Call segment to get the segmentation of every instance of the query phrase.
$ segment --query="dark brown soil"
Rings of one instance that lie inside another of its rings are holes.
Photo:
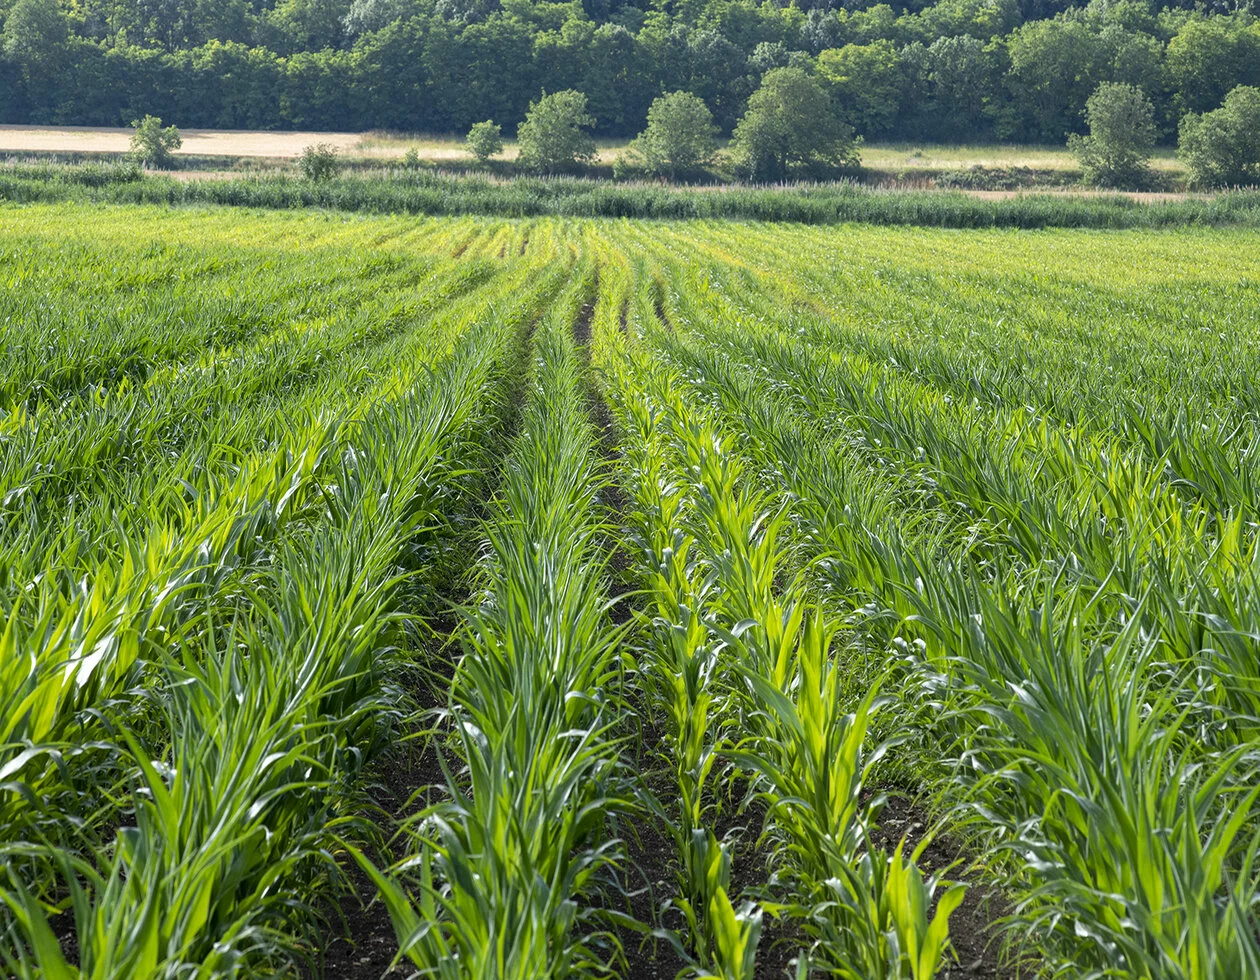
[[[947,836],[937,835],[927,846],[918,863],[926,874],[948,869],[948,879],[970,884],[965,899],[950,917],[950,938],[959,962],[942,973],[944,980],[1003,980],[1016,976],[1016,968],[1002,963],[1002,943],[998,922],[1012,910],[999,889],[984,886],[968,868],[968,862],[960,847]],[[875,838],[877,844],[891,851],[904,836],[905,852],[909,853],[919,844],[933,824],[926,812],[901,796],[892,795],[880,816]]]
[[[574,323],[573,328],[574,338],[579,345],[584,348],[590,343],[594,310],[594,302],[592,298],[582,306],[577,319]],[[596,273],[593,286],[593,293],[597,294],[599,278]]]
[[[659,292],[655,298],[655,310],[657,318],[664,329],[672,334],[673,331],[673,325],[667,314],[663,296]]]
[[[629,499],[616,477],[615,464],[621,457],[617,427],[609,407],[590,371],[590,345],[594,307],[588,302],[581,310],[572,330],[587,371],[587,412],[598,437],[600,456],[608,469],[609,483],[600,492],[609,530],[607,542],[609,582],[614,603],[610,615],[617,626],[632,622],[640,598],[634,594],[633,561],[622,539]],[[676,857],[672,841],[652,819],[644,819],[622,828],[627,863],[621,886],[627,894],[624,901],[620,896],[605,895],[609,908],[626,913],[650,929],[661,928],[660,907],[674,892]],[[669,941],[652,935],[641,935],[625,928],[614,929],[628,962],[625,976],[631,980],[672,980],[687,964]],[[660,744],[662,734],[653,727],[649,713],[641,702],[631,709],[631,739],[637,757],[628,763],[651,779],[649,748]],[[591,293],[598,296],[598,272]],[[623,331],[627,309],[621,311]]]
[[[308,976],[330,980],[378,980],[387,973],[399,943],[384,903],[372,900],[377,892],[376,887],[351,858],[338,862],[348,888],[340,895],[335,906],[321,911],[328,924],[328,943],[311,953],[316,962]],[[376,824],[390,829],[434,801],[446,783],[434,741],[426,739],[398,743],[374,764],[367,791],[371,805],[376,808]],[[412,694],[423,711],[438,707],[442,703],[440,693],[455,667],[445,656],[437,652],[430,662],[441,665],[428,680],[412,685]],[[383,852],[379,849],[368,852],[372,860],[381,868],[405,857],[406,839],[392,839]],[[440,623],[442,635],[448,635],[456,628],[453,621]],[[411,971],[404,966],[388,972],[388,976],[409,976]]]
[[[398,944],[392,923],[382,902],[367,902],[367,897],[375,894],[375,888],[367,877],[356,867],[346,870],[347,882],[363,900],[349,894],[342,898],[336,910],[337,916],[330,923],[328,934],[332,937],[324,949],[312,951],[318,961],[307,975],[330,980],[380,980],[383,976],[404,977],[412,972],[403,967],[389,969]]]
[[[654,926],[659,925],[659,910],[664,901],[674,892],[675,858],[672,842],[652,820],[644,820],[637,823],[625,837],[625,848],[629,864],[625,884],[630,893],[628,913],[640,922]],[[686,965],[670,942],[650,935],[645,937],[623,929],[619,935],[629,964],[625,975],[629,980],[672,980]]]
[[[757,842],[766,818],[765,808],[756,801],[743,814],[732,810],[715,826],[715,835],[732,843],[731,898],[737,906],[744,900],[756,900],[758,890],[764,888],[772,873],[770,850]],[[779,980],[794,973],[792,963],[801,951],[797,933],[791,923],[778,921],[767,915],[763,919],[755,970],[756,980]]]
[[[590,346],[594,308],[592,301],[583,305],[573,327],[573,335],[587,371],[586,397],[588,414],[599,441],[600,456],[609,470],[609,483],[601,491],[600,498],[612,529],[607,545],[609,555],[608,570],[616,602],[611,611],[611,616],[616,625],[623,625],[633,618],[632,558],[620,539],[629,502],[624,490],[615,478],[614,466],[621,457],[617,428],[609,406],[594,381],[590,368]],[[599,276],[597,270],[592,284],[592,296],[598,296]],[[621,315],[624,330],[626,310],[623,306]]]
[[[324,911],[330,940],[322,949],[313,952],[320,959],[310,976],[336,980],[379,980],[382,976],[403,977],[413,972],[404,966],[389,970],[399,943],[384,903],[373,900],[377,888],[352,860],[342,866],[350,891],[340,897],[336,909]],[[410,752],[401,747],[379,763],[379,782],[373,793],[376,803],[386,812],[390,826],[424,806],[430,794],[412,800],[415,788],[430,787],[432,792],[445,783],[435,752],[431,747],[422,752]],[[403,846],[400,842],[386,852],[369,855],[381,868],[403,856]]]

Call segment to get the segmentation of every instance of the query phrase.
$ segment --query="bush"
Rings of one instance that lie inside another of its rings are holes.
[[[402,166],[407,169],[415,169],[419,167],[421,163],[421,159],[417,148],[413,146],[408,148],[402,159]]]
[[[1068,140],[1069,148],[1081,162],[1085,183],[1112,188],[1140,189],[1150,185],[1152,177],[1148,162],[1157,138],[1154,107],[1140,88],[1122,83],[1102,83],[1089,98],[1084,112],[1090,131],[1086,137],[1075,133]]]
[[[1051,169],[1035,169],[1027,167],[991,168],[974,165],[970,167],[943,172],[934,178],[933,185],[939,189],[1005,191],[1031,188],[1064,186],[1067,182],[1063,172]]]
[[[579,163],[589,163],[597,157],[594,141],[583,129],[595,124],[595,119],[587,112],[587,97],[574,89],[548,94],[531,104],[525,120],[518,129],[519,154],[518,161],[523,168],[535,171],[552,173],[573,167]]]
[[[337,175],[343,167],[335,146],[327,143],[319,143],[305,147],[299,161],[299,166],[304,177],[314,182],[329,180]]]
[[[140,167],[134,162],[124,163],[87,163],[74,168],[66,168],[70,171],[65,180],[89,187],[101,187],[122,183],[131,183],[142,180],[144,175]]]
[[[619,168],[627,166],[661,176],[675,177],[680,173],[692,172],[712,161],[716,148],[715,137],[718,131],[710,111],[702,99],[690,92],[678,91],[656,98],[649,109],[647,129],[631,142],[624,164],[618,159]]]
[[[480,164],[484,164],[492,157],[503,151],[504,145],[499,125],[490,120],[486,120],[474,124],[469,131],[466,142],[466,146]]]
[[[182,146],[182,139],[177,128],[173,125],[163,128],[161,118],[147,114],[142,120],[133,120],[131,124],[136,130],[130,141],[130,156],[139,164],[157,169],[174,169],[177,164],[171,152]]]
[[[113,185],[141,182],[145,176],[140,166],[134,160],[121,162],[66,164],[54,162],[3,165],[2,172],[8,177],[90,188],[104,188]]]
[[[1193,185],[1200,187],[1216,187],[1260,184],[1260,89],[1241,85],[1228,93],[1221,108],[1201,114],[1191,113],[1182,118],[1179,135],[1179,153],[1189,168]]]

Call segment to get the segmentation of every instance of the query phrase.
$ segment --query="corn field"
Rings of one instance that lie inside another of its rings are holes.
[[[0,209],[0,976],[53,979],[420,976],[451,980],[636,977],[888,980],[977,977],[1233,980],[1260,975],[1260,237],[1246,229],[979,231],[588,219],[411,218],[54,203]],[[328,952],[361,944],[369,921],[386,930],[384,962]]]

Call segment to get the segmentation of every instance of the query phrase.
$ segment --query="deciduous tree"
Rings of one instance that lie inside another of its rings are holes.
[[[710,162],[716,149],[715,137],[718,131],[710,111],[701,98],[687,92],[677,91],[657,98],[649,108],[647,128],[630,144],[629,153],[630,161],[651,173],[671,177],[694,170]]]
[[[593,161],[596,155],[596,148],[593,140],[584,128],[595,125],[595,118],[588,113],[586,96],[574,89],[544,95],[538,100],[531,103],[525,120],[518,129],[519,164],[526,169],[551,173],[570,168],[577,164]]]
[[[131,125],[137,130],[132,136],[130,142],[130,155],[143,165],[160,169],[171,169],[176,165],[172,152],[182,146],[182,139],[175,125],[163,127],[161,118],[147,114],[142,120],[133,121]]]
[[[1150,182],[1149,157],[1157,138],[1154,107],[1140,88],[1123,83],[1102,83],[1088,100],[1085,113],[1089,128],[1089,135],[1072,134],[1067,144],[1081,162],[1086,182],[1112,188],[1140,188]]]
[[[735,129],[732,143],[739,167],[747,177],[757,180],[785,179],[793,168],[822,171],[857,165],[858,157],[852,129],[837,118],[828,94],[817,80],[800,68],[785,67],[772,70],[765,75],[759,89],[750,97],[747,110]]]
[[[502,151],[504,146],[500,126],[491,120],[486,120],[474,124],[469,131],[466,141],[466,146],[479,163],[483,164],[491,158]]]
[[[1194,182],[1197,186],[1214,187],[1236,185],[1252,185],[1260,183],[1260,88],[1239,85],[1228,94],[1220,108],[1203,114],[1189,114],[1182,119],[1180,128],[1179,151],[1189,168]]]

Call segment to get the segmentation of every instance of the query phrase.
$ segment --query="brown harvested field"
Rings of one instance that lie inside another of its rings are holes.
[[[370,159],[398,159],[414,148],[422,159],[439,161],[467,159],[469,155],[460,137],[382,133],[377,131],[361,133],[212,130],[181,128],[182,145],[175,155],[283,159],[297,158],[307,146],[317,143],[329,143],[346,157]],[[28,152],[51,153],[124,153],[128,151],[132,128],[0,125],[0,154]],[[625,145],[625,141],[598,141],[601,161],[611,162]],[[506,141],[502,158],[513,159],[518,153],[513,141]]]
[[[183,146],[175,153],[183,155],[209,155],[293,158],[300,155],[304,147],[319,142],[329,143],[343,151],[355,148],[362,138],[361,134],[337,133],[211,130],[182,129]],[[128,151],[132,129],[100,127],[41,127],[14,125],[0,125],[0,152],[44,152],[123,153]]]
[[[939,145],[903,143],[867,143],[861,150],[863,164],[868,167],[905,172],[925,171],[960,170],[976,167],[993,169],[1022,168],[1045,171],[1079,170],[1079,162],[1065,146],[1045,146],[1014,144],[973,144]],[[1150,164],[1154,170],[1175,173],[1184,172],[1184,165],[1171,148],[1158,148],[1152,156]]]

